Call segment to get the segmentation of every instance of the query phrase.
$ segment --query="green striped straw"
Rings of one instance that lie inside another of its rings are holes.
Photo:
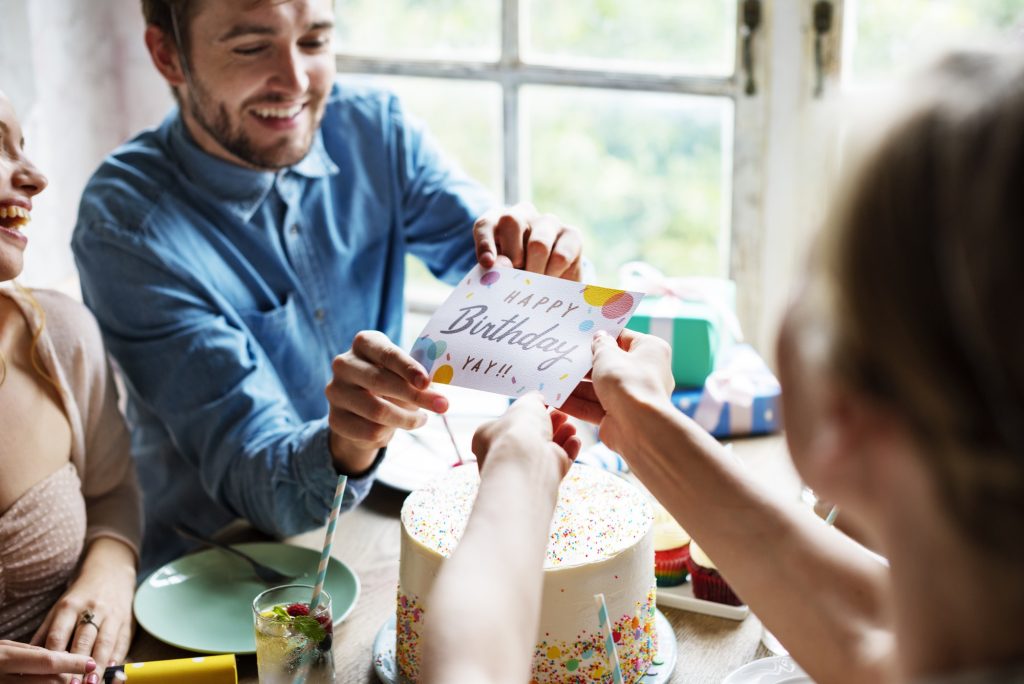
[[[623,684],[623,678],[615,646],[611,627],[608,617],[604,593],[599,593],[594,595],[594,599],[598,609],[598,614],[600,626],[605,636],[606,653],[609,666],[612,672],[613,684]]]
[[[346,475],[339,475],[334,498],[328,521],[323,548],[319,564],[317,578],[310,604],[311,613],[318,605],[324,585],[337,519],[347,480]]]

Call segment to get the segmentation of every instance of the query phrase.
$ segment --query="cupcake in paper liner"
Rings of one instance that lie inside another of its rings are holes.
[[[690,542],[690,556],[687,562],[693,586],[693,593],[696,598],[734,606],[743,605],[741,601],[718,571],[715,565],[695,542]]]
[[[654,526],[655,574],[657,586],[666,587],[679,585],[686,580],[688,571],[687,562],[690,557],[690,537],[685,531],[659,503],[654,500],[655,516]]]

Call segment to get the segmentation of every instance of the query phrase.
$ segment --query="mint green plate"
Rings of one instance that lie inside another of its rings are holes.
[[[255,653],[252,602],[256,595],[271,587],[258,579],[247,562],[222,550],[208,549],[172,561],[151,574],[137,589],[134,601],[134,612],[139,625],[159,640],[177,647],[201,653]],[[294,578],[281,584],[314,584],[320,551],[281,543],[261,542],[232,545],[237,549]],[[360,588],[357,576],[343,563],[332,557],[328,565],[325,588],[332,598],[333,621],[336,626],[349,614],[356,602]]]

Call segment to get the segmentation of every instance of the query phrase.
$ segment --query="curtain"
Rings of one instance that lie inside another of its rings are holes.
[[[81,193],[92,172],[111,150],[146,127],[157,125],[174,104],[167,85],[152,65],[143,40],[144,24],[139,0],[0,0],[0,87],[12,100],[25,134],[27,154],[50,180],[49,188],[34,200],[33,221],[25,231],[29,239],[25,269],[19,281],[28,286],[54,287],[78,296],[77,278],[69,245]]]

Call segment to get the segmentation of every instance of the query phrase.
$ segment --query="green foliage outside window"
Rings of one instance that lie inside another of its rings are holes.
[[[528,87],[523,92],[529,144],[530,194],[535,205],[584,230],[586,252],[602,281],[614,283],[619,264],[641,258],[668,273],[691,275],[723,275],[722,240],[728,231],[730,159],[723,152],[731,139],[732,103],[727,99],[566,88]]]

